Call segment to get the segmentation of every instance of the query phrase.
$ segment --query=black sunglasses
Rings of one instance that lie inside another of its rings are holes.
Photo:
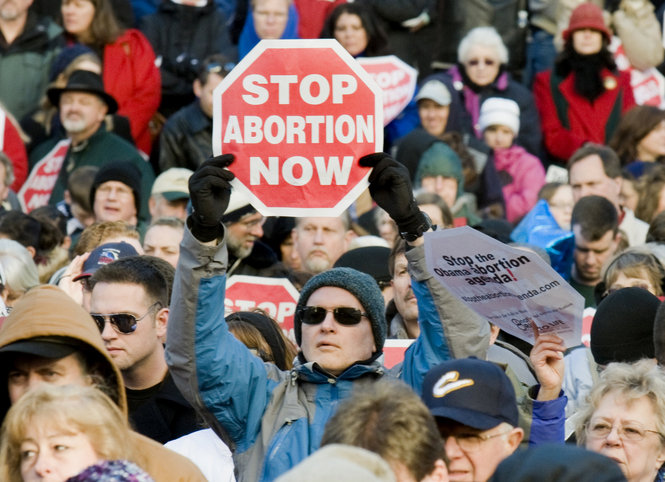
[[[319,324],[323,322],[328,312],[332,312],[334,317],[337,322],[343,325],[354,325],[359,324],[363,316],[367,317],[368,315],[355,308],[347,307],[338,307],[331,310],[322,307],[314,306],[305,306],[299,308],[296,314],[300,322],[307,324],[314,325]]]
[[[116,331],[123,334],[129,334],[134,332],[137,327],[137,323],[151,313],[156,306],[161,306],[162,302],[158,301],[149,307],[147,312],[142,316],[137,318],[135,315],[127,313],[104,314],[92,313],[90,314],[97,325],[100,332],[103,332],[107,318]]]

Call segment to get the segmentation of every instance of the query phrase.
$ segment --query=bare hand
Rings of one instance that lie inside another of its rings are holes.
[[[79,281],[73,281],[74,278],[80,275],[83,271],[83,265],[91,253],[87,252],[74,258],[67,268],[65,272],[60,279],[57,286],[66,293],[80,305],[82,304],[82,283]]]
[[[535,370],[537,379],[540,384],[540,389],[537,396],[537,400],[542,401],[554,400],[559,397],[563,382],[564,370],[564,362],[563,353],[565,349],[562,338],[553,333],[547,334],[539,334],[536,324],[532,322],[532,327],[534,331],[534,336],[536,341],[531,351],[530,356],[531,361]]]

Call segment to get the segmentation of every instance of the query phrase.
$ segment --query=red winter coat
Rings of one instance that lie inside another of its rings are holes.
[[[4,126],[4,132],[0,132],[2,138],[0,144],[0,151],[4,152],[10,160],[13,166],[15,180],[10,187],[13,191],[17,192],[25,181],[28,173],[28,158],[26,148],[17,128],[12,119],[3,112],[0,112],[0,115],[5,115]]]
[[[155,65],[155,54],[149,42],[141,32],[135,29],[128,29],[114,42],[105,46],[104,53],[103,80],[106,91],[114,97],[119,105],[118,114],[126,116],[130,122],[131,132],[137,146],[144,153],[149,154],[151,147],[151,138],[148,126],[150,120],[159,107],[161,98],[161,79],[159,70]]]
[[[324,25],[327,18],[335,7],[339,5],[347,2],[347,0],[295,0],[295,6],[298,12],[299,21],[298,28],[298,36],[302,39],[312,39],[319,38]]]
[[[544,142],[547,152],[554,157],[566,162],[577,149],[587,142],[607,144],[621,115],[635,105],[629,74],[622,72],[615,74],[604,68],[602,75],[605,80],[606,90],[592,103],[574,91],[574,73],[569,74],[557,86],[565,102],[559,110],[567,113],[568,129],[562,123],[553,94],[551,70],[537,74],[533,88],[535,100],[540,116]]]

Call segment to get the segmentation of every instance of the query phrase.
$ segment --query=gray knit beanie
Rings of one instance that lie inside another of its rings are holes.
[[[386,336],[386,324],[384,312],[385,308],[382,294],[375,280],[369,275],[351,268],[334,268],[323,272],[311,278],[302,288],[296,310],[306,305],[307,301],[314,291],[322,287],[336,287],[341,288],[351,293],[357,298],[367,314],[371,325],[377,352],[382,350]],[[301,345],[301,322],[296,318],[294,329],[297,344]]]

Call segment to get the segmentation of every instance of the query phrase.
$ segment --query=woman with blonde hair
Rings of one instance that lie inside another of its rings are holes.
[[[8,412],[2,427],[2,437],[0,441],[0,462],[3,473],[2,481],[16,482],[49,478],[63,481],[75,476],[90,466],[106,461],[125,460],[136,462],[136,449],[131,442],[130,429],[126,418],[118,406],[101,391],[91,386],[68,385],[62,386],[44,384],[27,393],[16,402]]]

